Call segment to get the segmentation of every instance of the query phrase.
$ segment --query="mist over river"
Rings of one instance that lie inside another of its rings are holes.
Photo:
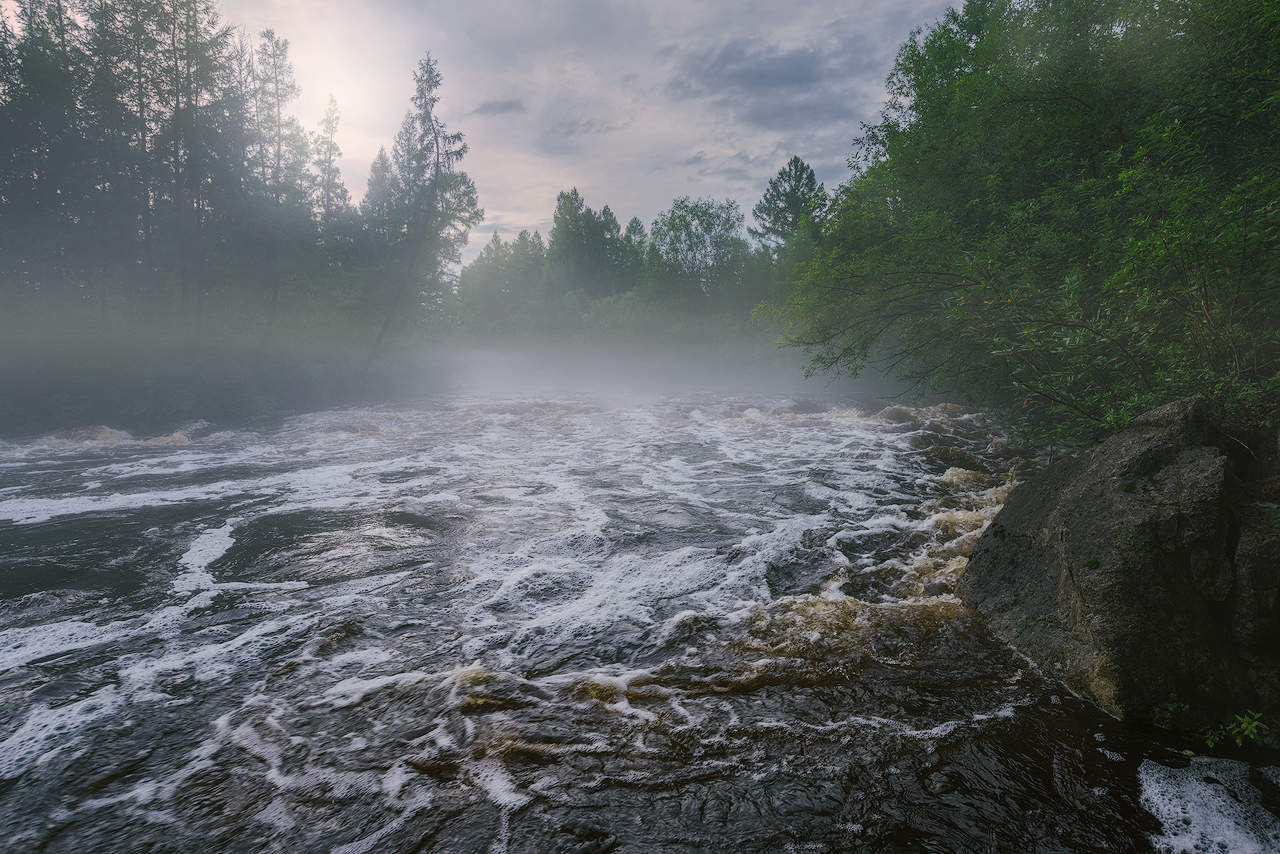
[[[195,424],[167,436],[139,438],[105,427],[0,446],[0,835],[10,851],[659,852],[704,851],[1009,851],[1274,850],[1280,843],[1274,800],[1280,773],[1224,760],[1179,760],[1071,694],[988,634],[951,593],[969,546],[1010,488],[1001,430],[979,414],[941,405],[879,419],[830,386],[797,393],[548,391],[514,382],[486,393],[445,393],[413,405],[319,412],[250,430]],[[968,473],[929,450],[942,445],[975,454],[992,474]]]

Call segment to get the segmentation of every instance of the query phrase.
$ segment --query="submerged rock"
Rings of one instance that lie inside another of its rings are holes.
[[[909,407],[899,405],[893,405],[884,408],[875,414],[874,418],[895,424],[916,424],[919,420],[917,412]]]
[[[1280,510],[1268,490],[1276,469],[1275,437],[1248,435],[1215,422],[1204,399],[1195,398],[1168,404],[1137,419],[1132,426],[1084,454],[1058,462],[1015,489],[978,543],[956,592],[986,618],[992,629],[1054,675],[1124,719],[1193,730],[1216,724],[1250,708],[1270,715],[1280,710]]]
[[[958,446],[934,444],[927,447],[923,452],[924,456],[950,468],[957,468],[972,471],[987,471],[988,465],[977,455]]]

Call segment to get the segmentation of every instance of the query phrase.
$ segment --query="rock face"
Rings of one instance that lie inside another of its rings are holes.
[[[1280,710],[1280,512],[1275,437],[1230,430],[1215,422],[1204,399],[1178,401],[1152,411],[1091,451],[1055,464],[1015,489],[978,543],[957,589],[960,596],[985,617],[993,630],[1072,688],[1089,695],[1114,714],[1130,720],[1192,730],[1220,723],[1249,708],[1271,715]]]

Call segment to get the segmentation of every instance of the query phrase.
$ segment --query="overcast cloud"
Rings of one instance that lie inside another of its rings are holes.
[[[841,180],[859,122],[875,118],[895,52],[912,28],[936,21],[947,5],[935,0],[855,0],[851,2],[681,2],[611,3],[594,0],[545,0],[541,2],[424,2],[377,0],[355,4],[336,0],[223,0],[227,18],[252,33],[270,25],[289,41],[302,94],[295,111],[306,126],[314,128],[332,91],[342,111],[343,176],[355,197],[362,195],[370,162],[381,145],[389,146],[409,100],[412,68],[426,50],[438,58],[443,76],[442,111],[451,129],[463,131],[472,149],[462,166],[476,182],[487,219],[473,235],[469,258],[494,230],[507,235],[526,228],[548,231],[555,195],[576,185],[593,208],[608,203],[623,221],[636,214],[647,223],[678,194],[736,198],[748,214],[767,181],[793,153],[807,160],[830,187]]]

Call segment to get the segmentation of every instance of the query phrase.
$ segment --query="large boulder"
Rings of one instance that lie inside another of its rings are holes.
[[[1251,708],[1268,715],[1280,710],[1280,505],[1276,504],[1275,437],[1229,429],[1215,421],[1205,400],[1196,398],[1163,405],[1087,453],[1056,463],[1015,489],[978,543],[958,587],[959,596],[985,617],[992,629],[1056,677],[1124,719],[1190,730],[1213,725]]]

